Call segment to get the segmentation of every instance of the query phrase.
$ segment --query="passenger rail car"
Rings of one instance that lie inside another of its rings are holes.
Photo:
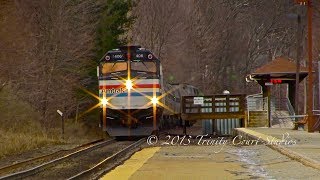
[[[200,94],[199,89],[191,85],[184,83],[180,83],[182,84],[165,84],[165,88],[166,95],[164,98],[164,104],[169,108],[164,110],[161,123],[161,128],[170,128],[175,126],[179,126],[183,125],[183,122],[181,118],[181,100],[182,96],[196,96]],[[185,125],[189,126],[195,123],[194,121],[192,122],[187,121]]]
[[[153,131],[157,131],[159,127],[159,120],[162,113],[163,109],[158,103],[162,101],[159,98],[163,91],[162,68],[160,62],[153,53],[139,46],[125,46],[107,52],[100,61],[99,65],[97,69],[99,82],[99,97],[101,100],[101,111],[100,115],[103,128],[110,136],[141,136],[150,135]]]

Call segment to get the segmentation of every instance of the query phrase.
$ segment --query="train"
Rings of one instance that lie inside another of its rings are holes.
[[[182,96],[191,95],[198,95],[199,91],[196,87],[186,84],[174,84],[164,83],[161,61],[149,50],[138,46],[123,46],[116,49],[110,50],[101,58],[97,67],[97,74],[99,83],[100,115],[100,120],[103,131],[107,132],[109,136],[116,137],[141,136],[146,136],[154,133],[158,133],[160,128],[169,128],[173,126],[177,126],[182,125],[180,100]]]
[[[164,103],[168,108],[164,110],[161,119],[160,124],[160,128],[165,129],[184,125],[185,122],[187,126],[191,126],[196,122],[194,121],[184,121],[181,117],[181,100],[182,96],[198,96],[201,94],[198,88],[189,84],[183,83],[176,83],[174,84],[166,83],[164,87],[165,93],[166,91],[166,95],[164,98]]]

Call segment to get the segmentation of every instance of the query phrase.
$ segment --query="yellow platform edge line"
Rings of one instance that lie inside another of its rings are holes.
[[[151,148],[146,148],[140,151],[135,153],[132,157],[125,161],[124,164],[117,167],[113,170],[108,173],[101,178],[103,180],[115,180],[113,179],[122,180],[126,180],[130,178],[136,171],[142,167],[144,163],[148,161],[156,152],[160,150],[160,147],[149,147]]]

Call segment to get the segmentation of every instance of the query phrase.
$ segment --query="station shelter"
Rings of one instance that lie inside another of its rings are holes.
[[[277,57],[277,58],[258,68],[253,72],[251,74],[247,75],[246,80],[249,82],[257,82],[261,87],[262,93],[255,96],[248,96],[247,100],[248,106],[248,126],[256,127],[259,126],[266,126],[270,127],[274,126],[284,127],[292,125],[292,118],[290,121],[290,117],[294,116],[295,110],[295,105],[296,99],[295,95],[296,87],[296,75],[297,69],[295,61],[291,59],[284,57]],[[286,85],[285,91],[287,92],[275,101],[276,97],[272,92],[275,88],[275,87],[281,85]],[[306,67],[300,66],[299,75],[299,83],[305,79],[308,75],[308,70]],[[263,115],[265,115],[265,121],[261,120]],[[263,104],[259,106],[263,108],[258,109],[259,104]],[[257,103],[259,99],[262,103]]]

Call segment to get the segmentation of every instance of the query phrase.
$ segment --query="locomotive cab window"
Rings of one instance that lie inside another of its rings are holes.
[[[157,71],[157,69],[156,62],[148,61],[140,62],[142,61],[135,61],[131,62],[131,70],[138,71],[147,72],[156,73]]]
[[[100,69],[101,67],[101,71],[103,75],[110,73],[119,72],[119,71],[123,71],[127,70],[127,63],[125,62],[109,62],[107,63],[101,64]]]

